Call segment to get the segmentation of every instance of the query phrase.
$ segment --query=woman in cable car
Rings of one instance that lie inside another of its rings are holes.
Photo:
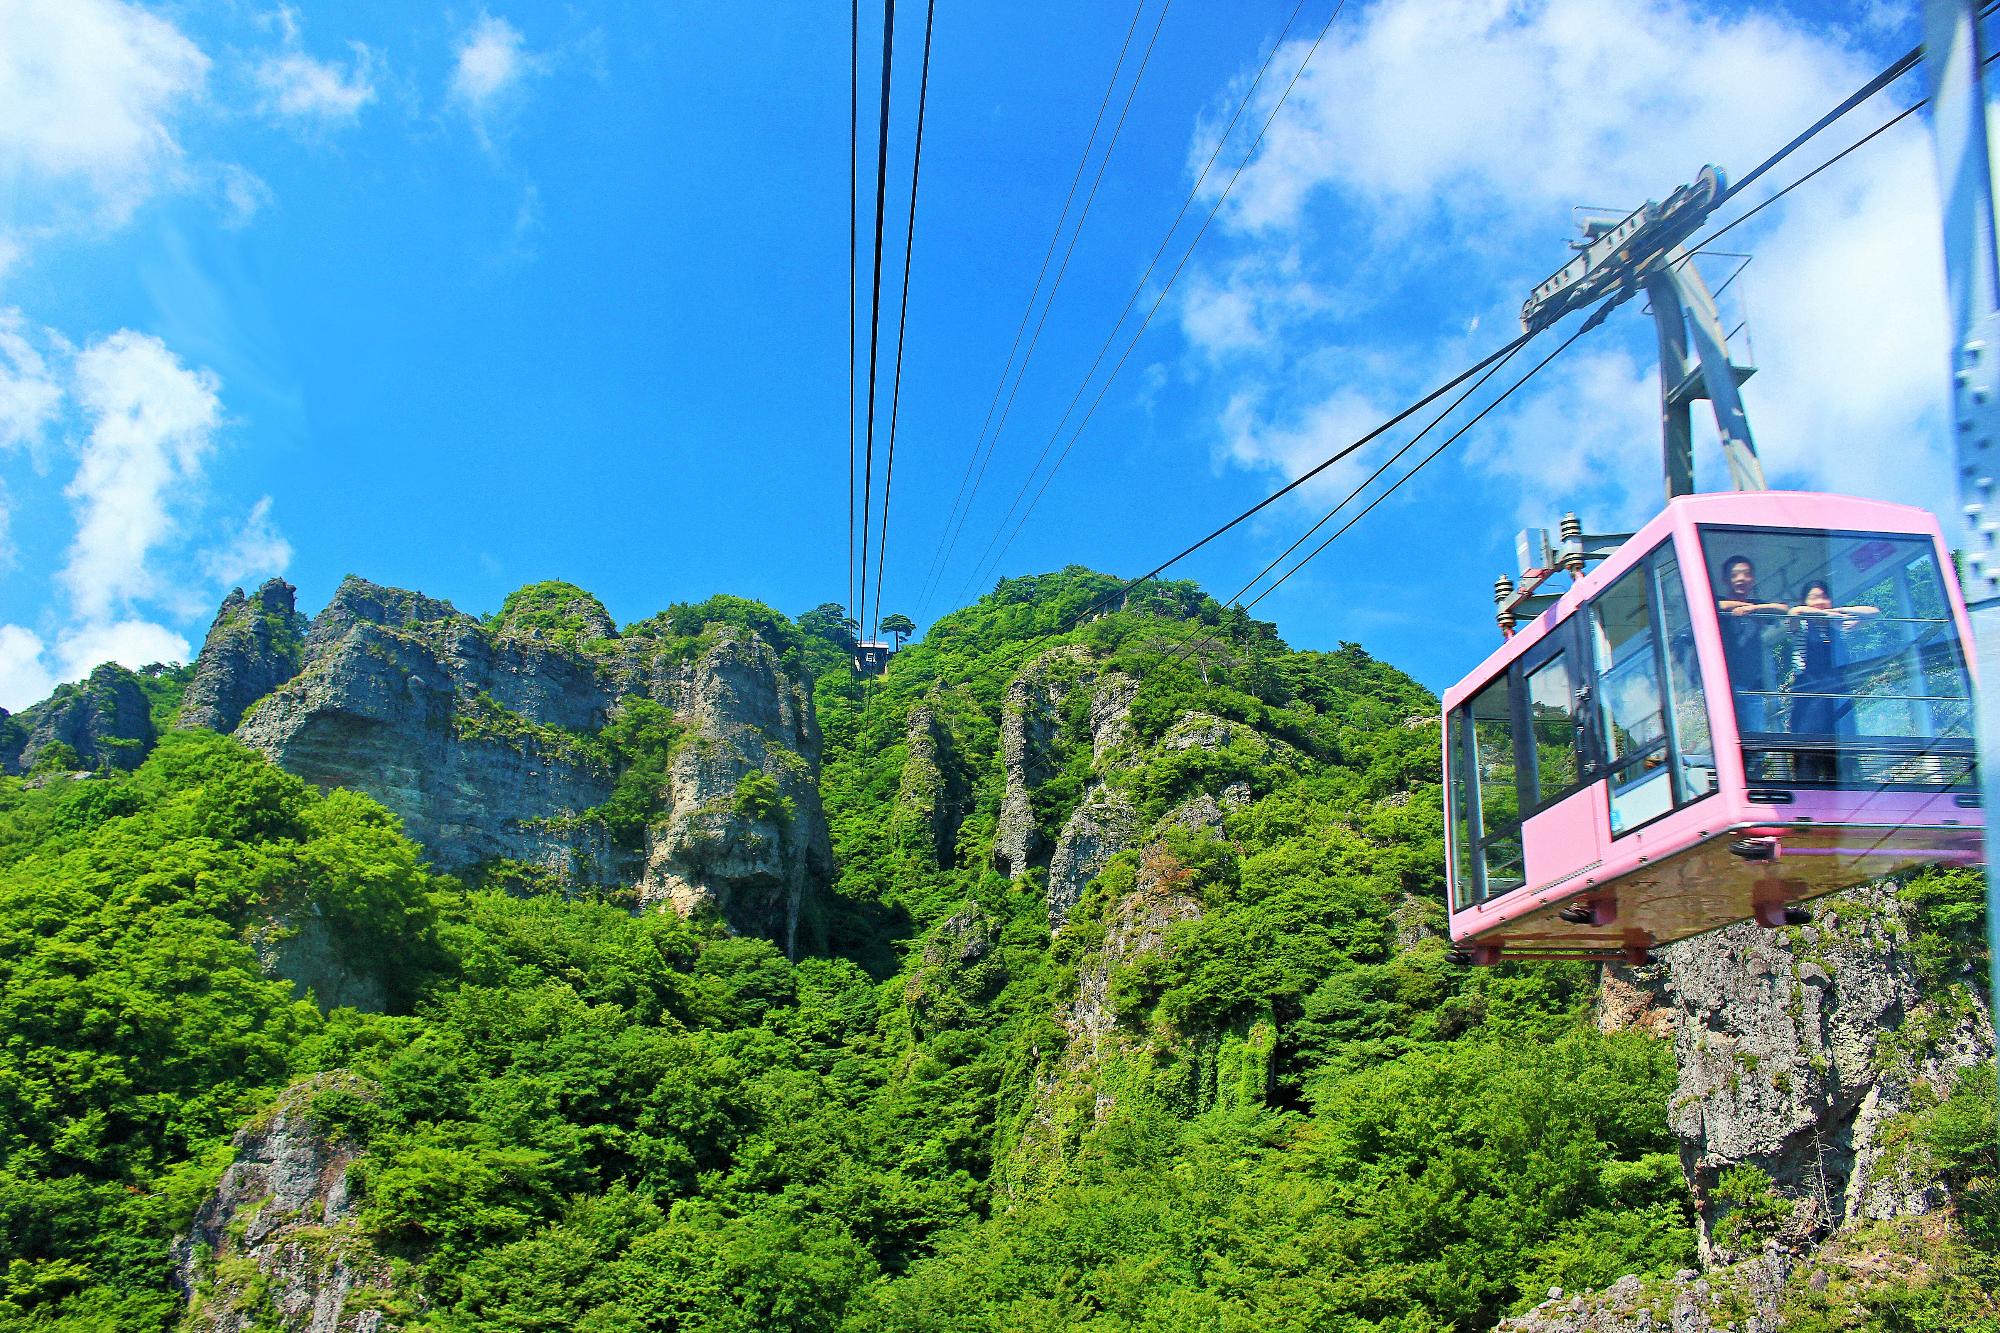
[[[1748,918],[1773,927],[1809,919],[1803,901],[1918,864],[1978,860],[1983,820],[1973,768],[1973,697],[1968,665],[1969,622],[1936,519],[1914,507],[1835,496],[1761,491],[1683,496],[1594,567],[1445,696],[1451,932],[1460,961],[1547,958],[1648,958],[1651,948]]]

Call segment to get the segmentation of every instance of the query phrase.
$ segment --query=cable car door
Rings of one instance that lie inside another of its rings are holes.
[[[1526,880],[1530,891],[1546,888],[1594,869],[1603,861],[1608,815],[1595,738],[1597,709],[1591,696],[1592,680],[1581,631],[1587,617],[1581,609],[1522,657],[1515,699],[1517,735],[1526,738],[1520,776]]]

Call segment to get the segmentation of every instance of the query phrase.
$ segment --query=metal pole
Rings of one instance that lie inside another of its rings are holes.
[[[2000,491],[1996,491],[2000,432],[2000,246],[1996,246],[1994,201],[1976,0],[1924,0],[1924,65],[1932,102],[1933,135],[1940,180],[1952,349],[1952,414],[1959,498],[1964,525],[1962,582],[1972,622],[1978,671],[1977,752],[1987,836],[1987,927],[1994,1016],[2000,1019],[2000,880],[1991,857],[1992,821],[2000,810],[2000,545]]]

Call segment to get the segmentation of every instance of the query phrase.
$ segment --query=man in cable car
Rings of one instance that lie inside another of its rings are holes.
[[[1754,566],[1748,557],[1739,554],[1729,557],[1722,567],[1728,594],[1718,598],[1718,609],[1723,613],[1720,622],[1728,671],[1737,699],[1738,726],[1745,732],[1766,731],[1766,701],[1771,689],[1771,621],[1759,617],[1788,614],[1792,609],[1789,603],[1758,601]]]

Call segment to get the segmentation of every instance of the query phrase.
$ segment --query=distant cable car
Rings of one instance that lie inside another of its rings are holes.
[[[856,674],[863,676],[878,676],[883,673],[896,650],[891,644],[877,641],[860,641],[855,646],[853,656],[853,668]]]
[[[1747,918],[1774,927],[1808,919],[1800,902],[1921,863],[1978,861],[1984,820],[1974,769],[1974,693],[1968,667],[1969,620],[1936,519],[1913,507],[1823,494],[1750,491],[1676,496],[1659,516],[1608,554],[1593,553],[1569,524],[1559,562],[1575,582],[1444,697],[1451,934],[1459,962],[1573,958],[1646,959],[1651,948]]]

